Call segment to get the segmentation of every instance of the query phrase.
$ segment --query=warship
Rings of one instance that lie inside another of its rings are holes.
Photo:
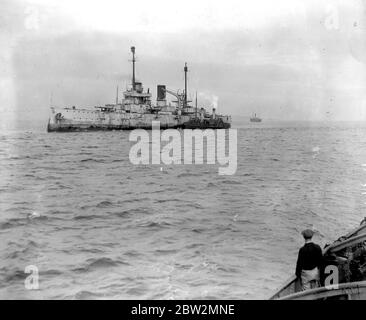
[[[167,89],[165,85],[157,85],[157,97],[155,105],[152,102],[152,95],[149,89],[145,92],[141,81],[137,81],[135,77],[135,47],[131,47],[132,59],[132,83],[123,93],[123,98],[118,100],[118,86],[117,89],[116,100],[114,104],[107,104],[103,106],[95,106],[94,108],[60,107],[51,106],[50,115],[47,127],[47,132],[62,131],[116,130],[130,130],[139,128],[148,129],[152,129],[152,122],[160,121],[160,129],[175,128],[203,129],[207,128],[222,129],[231,128],[231,116],[217,114],[214,107],[211,114],[204,107],[198,108],[196,97],[196,107],[190,106],[192,101],[188,101],[187,96],[187,76],[188,68],[186,62],[184,68],[185,80],[183,92]],[[167,94],[174,96],[176,100],[168,103],[166,98]]]
[[[262,121],[262,119],[256,116],[258,115],[254,114],[255,115],[250,118],[250,122],[257,122],[257,123]]]

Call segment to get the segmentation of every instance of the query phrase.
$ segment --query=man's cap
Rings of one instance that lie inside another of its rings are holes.
[[[305,239],[311,239],[313,237],[314,233],[314,231],[310,229],[305,229],[305,230],[301,232],[303,233],[301,233]]]

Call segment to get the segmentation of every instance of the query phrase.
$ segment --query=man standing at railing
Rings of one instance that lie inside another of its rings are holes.
[[[299,251],[297,263],[296,268],[296,275],[301,281],[302,286],[302,290],[306,290],[318,287],[320,282],[320,272],[319,272],[322,262],[322,251],[319,245],[312,242],[312,238],[314,233],[311,229],[307,229],[302,232],[302,234],[305,240],[305,244]]]

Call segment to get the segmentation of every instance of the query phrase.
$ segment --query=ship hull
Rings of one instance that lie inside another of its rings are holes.
[[[229,123],[219,123],[221,124],[214,123],[212,124],[208,123],[204,123],[186,122],[188,123],[184,123],[182,127],[185,129],[227,129],[231,128],[231,124]]]
[[[183,123],[189,120],[189,117],[185,116],[178,116],[170,114],[134,113],[115,112],[105,112],[83,109],[59,108],[51,108],[51,114],[48,122],[47,129],[48,132],[59,132],[82,131],[97,131],[120,130],[147,129],[152,129],[153,122],[159,122],[160,127],[161,129],[174,128],[178,128],[182,127]]]
[[[188,129],[227,129],[231,127],[231,118],[227,116],[216,116],[215,114],[215,117],[196,117],[196,116],[192,118],[188,121],[183,123],[183,128]]]
[[[125,130],[142,129],[151,130],[153,122],[159,122],[160,129],[178,128],[197,129],[195,128],[205,129],[209,128],[216,129],[225,129],[231,126],[230,122],[217,119],[217,120],[200,121],[198,123],[188,115],[161,114],[145,113],[129,113],[117,111],[108,112],[104,112],[97,110],[66,108],[58,108],[52,107],[50,116],[47,127],[47,132],[103,131],[120,130]]]
[[[61,123],[57,124],[47,124],[47,132],[71,132],[94,131],[102,131],[123,130],[144,129],[148,130],[152,130],[152,122],[147,123],[132,125],[112,125],[90,124],[79,124],[81,123],[74,124],[70,123],[64,124]],[[167,124],[160,125],[160,129],[176,128],[180,128],[183,126],[175,123],[169,123]],[[154,121],[159,121],[158,119]]]

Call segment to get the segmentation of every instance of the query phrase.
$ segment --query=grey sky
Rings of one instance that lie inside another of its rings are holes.
[[[193,94],[197,90],[201,102],[208,106],[217,100],[219,113],[248,116],[257,111],[264,119],[301,120],[366,120],[366,7],[363,1],[235,1],[149,1],[130,2],[112,1],[46,1],[42,0],[22,1],[2,0],[0,4],[0,87],[1,129],[25,123],[31,128],[42,128],[47,121],[51,92],[53,104],[60,106],[90,106],[114,102],[116,85],[123,89],[130,81],[130,46],[135,45],[138,57],[137,76],[155,95],[157,84],[166,84],[170,89],[183,88],[183,65],[187,60],[189,68],[189,91]]]

